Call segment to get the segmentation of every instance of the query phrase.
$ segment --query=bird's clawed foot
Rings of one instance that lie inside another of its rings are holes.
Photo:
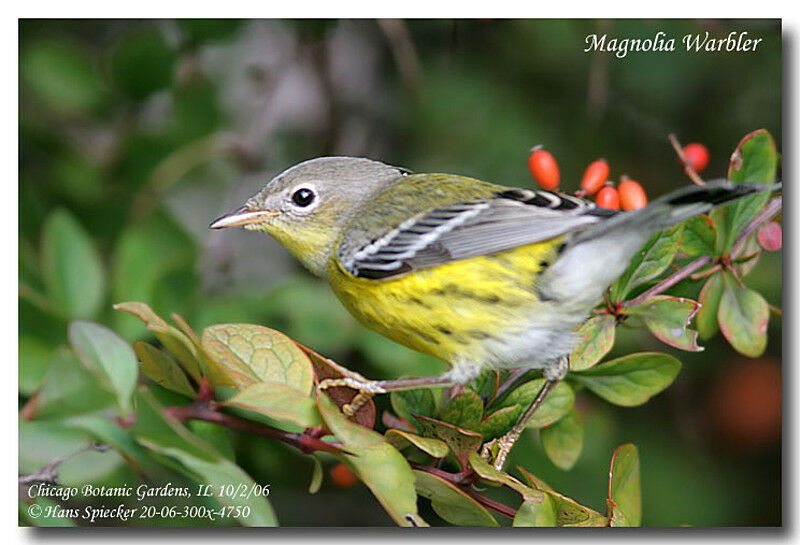
[[[350,402],[342,407],[342,411],[345,416],[352,417],[376,394],[381,394],[387,392],[381,386],[379,381],[371,381],[356,373],[354,373],[350,376],[339,378],[322,380],[317,389],[321,391],[333,387],[347,387],[358,391],[358,393]]]

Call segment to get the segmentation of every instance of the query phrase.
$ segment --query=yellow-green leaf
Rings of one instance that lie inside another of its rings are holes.
[[[152,331],[165,348],[177,359],[187,372],[197,381],[201,378],[200,363],[200,357],[197,349],[188,337],[175,327],[170,325],[153,311],[147,304],[139,302],[126,302],[114,304],[114,309],[129,313],[137,317],[143,321],[148,329]]]
[[[132,412],[131,398],[138,378],[137,360],[133,350],[129,344],[115,333],[106,327],[90,322],[77,321],[71,323],[68,330],[68,338],[73,349],[80,360],[95,376],[102,385],[115,394],[120,409],[123,414],[128,414]]]
[[[386,440],[396,448],[401,449],[411,445],[428,454],[436,458],[443,458],[449,451],[447,444],[437,438],[423,437],[406,431],[395,429],[389,429],[385,434]]]
[[[720,302],[718,312],[718,318],[721,331],[730,344],[740,353],[750,357],[760,356],[765,350],[767,343],[767,329],[769,318],[769,306],[765,299],[757,292],[739,284],[731,275],[725,273],[725,287]]]
[[[351,467],[358,478],[367,485],[390,516],[401,526],[421,526],[426,524],[417,513],[416,494],[414,487],[414,473],[405,458],[378,433],[363,427],[347,419],[327,395],[323,394],[317,397],[317,405],[324,422],[330,430],[343,444],[343,448],[354,455],[341,455],[340,458]]]
[[[140,368],[143,374],[161,386],[168,389],[189,397],[195,397],[195,392],[181,368],[171,355],[143,341],[137,341],[134,345],[134,350],[140,362]]]
[[[449,401],[439,414],[439,419],[461,428],[473,430],[477,428],[481,421],[483,412],[483,403],[479,395],[471,389],[465,389]]]
[[[495,527],[499,525],[490,513],[476,501],[453,484],[439,477],[423,471],[413,470],[416,489],[419,495],[430,500],[433,510],[443,519],[457,526],[486,526]]]
[[[569,413],[555,423],[540,430],[540,435],[543,447],[549,459],[558,467],[564,470],[571,469],[579,458],[583,447],[583,425],[579,414],[574,407]]]
[[[705,340],[711,338],[719,331],[718,318],[718,311],[723,292],[724,284],[723,279],[721,274],[713,274],[706,282],[702,288],[698,297],[698,303],[701,305],[696,316],[696,324],[698,333],[701,339]]]
[[[609,475],[609,498],[614,504],[611,523],[617,525],[640,526],[642,517],[641,512],[642,508],[641,487],[640,466],[637,448],[632,444],[624,444],[617,448],[612,457]]]
[[[551,424],[557,421],[567,414],[574,404],[574,393],[571,387],[565,382],[559,382],[547,398],[534,414],[527,426],[530,429],[537,429]],[[542,378],[529,381],[510,393],[502,403],[503,407],[518,405],[526,409],[533,401],[546,381]]]
[[[626,310],[629,315],[640,317],[651,332],[660,340],[666,344],[687,351],[700,351],[704,349],[697,344],[697,332],[688,327],[692,319],[696,314],[700,307],[698,303],[690,299],[662,295],[658,295],[649,298],[639,305],[628,307]]]
[[[554,503],[550,496],[546,494],[541,494],[541,501],[527,500],[518,508],[512,524],[515,527],[555,527],[557,524],[557,515]]]
[[[314,374],[310,360],[294,342],[280,332],[261,326],[249,324],[221,324],[208,327],[203,331],[201,344],[206,354],[228,373],[237,377],[237,385],[244,386],[253,382],[267,381],[284,383],[307,395],[313,386]]]
[[[467,466],[468,460],[470,453],[478,450],[482,444],[482,437],[479,433],[463,429],[435,419],[419,416],[416,418],[426,436],[438,438],[445,442],[464,470]]]
[[[44,224],[42,232],[42,272],[49,294],[66,316],[76,318],[92,318],[99,310],[103,302],[105,290],[105,276],[102,262],[90,236],[70,212],[60,209],[49,215]]]
[[[257,382],[240,390],[236,395],[226,401],[224,405],[231,405],[256,412],[281,421],[288,421],[303,427],[313,427],[322,425],[322,420],[314,400],[305,393],[284,383],[276,382]]]
[[[666,354],[650,352],[633,354],[605,362],[588,370],[571,374],[570,378],[583,385],[601,397],[614,404],[627,407],[641,405],[671,384],[679,372],[681,365],[677,359]]]
[[[570,356],[570,370],[577,371],[588,369],[602,359],[611,349],[614,343],[616,321],[614,317],[608,314],[603,314],[591,318],[582,325],[577,332],[580,338],[579,342],[574,347]]]

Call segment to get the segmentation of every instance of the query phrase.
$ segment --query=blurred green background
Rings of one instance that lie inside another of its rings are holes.
[[[220,321],[250,322],[271,326],[373,379],[439,372],[442,364],[391,343],[356,324],[325,286],[301,269],[276,242],[256,232],[208,232],[209,221],[239,205],[278,172],[302,160],[324,154],[366,156],[419,171],[454,172],[512,186],[532,186],[526,163],[529,148],[542,143],[560,162],[564,191],[574,191],[588,162],[606,157],[614,179],[625,173],[641,182],[651,197],[687,183],[666,138],[673,131],[682,142],[701,141],[712,152],[706,178],[724,176],[731,151],[746,132],[768,128],[781,150],[781,33],[779,21],[414,20],[274,21],[26,21],[20,21],[19,336],[19,400],[21,409],[39,387],[66,340],[66,325],[80,317],[107,324],[129,341],[151,338],[138,319],[112,311],[111,303],[132,300],[147,302],[161,315],[179,312],[196,330]],[[631,409],[614,408],[582,390],[577,399],[586,428],[584,453],[573,471],[560,471],[547,460],[533,432],[513,452],[509,467],[525,464],[558,490],[602,511],[611,452],[620,442],[636,442],[641,454],[645,525],[770,525],[781,524],[780,319],[771,318],[767,353],[757,361],[740,357],[720,336],[711,340],[701,354],[676,353],[641,330],[620,333],[612,356],[646,348],[674,353],[685,365],[675,384],[645,406]],[[282,525],[383,525],[392,523],[364,486],[338,488],[328,476],[319,494],[307,494],[312,464],[284,445],[226,431],[220,436],[236,460],[257,482],[271,483],[271,500]],[[60,427],[57,419],[73,409],[62,400],[33,420],[20,419],[20,473],[28,473],[86,440],[80,433]],[[135,482],[138,478],[115,452],[89,452],[73,457],[60,468],[64,484]],[[630,53],[624,58],[583,52],[586,34],[648,38],[660,30],[678,38],[676,53]],[[685,53],[679,39],[689,32],[724,36],[736,29],[764,39],[755,53]],[[775,306],[781,302],[781,253],[765,255],[746,281]]]

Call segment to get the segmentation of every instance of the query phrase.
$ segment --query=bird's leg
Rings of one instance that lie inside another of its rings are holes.
[[[459,384],[465,384],[477,377],[480,372],[480,367],[457,365],[441,375],[425,377],[420,377],[380,381],[370,381],[355,373],[349,376],[335,379],[326,379],[320,382],[318,389],[322,390],[332,387],[348,387],[359,391],[350,403],[342,407],[342,412],[347,416],[352,416],[367,402],[375,395],[389,392],[425,388],[453,386]]]
[[[496,442],[498,449],[497,454],[494,460],[495,469],[502,470],[508,454],[534,414],[561,380],[563,379],[567,372],[569,367],[569,361],[567,356],[563,356],[557,362],[555,366],[546,368],[544,372],[545,383],[541,388],[534,399],[510,431]]]

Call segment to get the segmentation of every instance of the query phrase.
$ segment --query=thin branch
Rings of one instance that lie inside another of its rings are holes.
[[[621,306],[626,307],[634,306],[641,303],[651,297],[661,293],[693,274],[705,266],[712,263],[714,259],[710,256],[702,256],[671,275],[633,299],[623,302]],[[773,218],[782,209],[782,197],[779,196],[770,201],[742,232],[735,241],[731,255],[736,256],[741,252],[747,239],[762,224]]]
[[[654,286],[633,299],[623,302],[621,306],[624,307],[634,306],[654,296],[663,292],[694,273],[703,267],[713,262],[713,259],[709,256],[702,256],[689,264],[682,269],[671,275]]]
[[[251,433],[286,443],[308,454],[314,451],[323,451],[338,454],[352,454],[332,444],[322,441],[316,437],[302,433],[296,433],[288,432],[262,424],[243,419],[227,414],[219,412],[212,403],[200,401],[188,406],[179,406],[167,407],[166,412],[171,416],[179,420],[200,420],[221,425],[228,428]]]
[[[764,223],[770,220],[780,212],[782,208],[782,196],[778,196],[771,200],[754,219],[742,232],[734,243],[733,248],[732,255],[737,255],[742,249],[748,237],[760,227]]]
[[[476,491],[470,486],[475,479],[475,474],[473,470],[469,469],[465,471],[457,473],[451,473],[435,467],[423,465],[413,462],[409,462],[412,468],[429,473],[442,479],[457,487],[463,492],[469,496],[478,503],[487,508],[501,515],[513,520],[516,515],[516,510],[504,504],[486,496]]]
[[[684,171],[691,180],[697,185],[702,186],[706,185],[704,181],[700,177],[690,164],[684,153],[681,145],[674,134],[669,134],[668,138],[678,157],[684,169]]]
[[[485,507],[501,515],[513,520],[516,515],[517,510],[490,498],[473,490],[464,490],[472,498]]]

